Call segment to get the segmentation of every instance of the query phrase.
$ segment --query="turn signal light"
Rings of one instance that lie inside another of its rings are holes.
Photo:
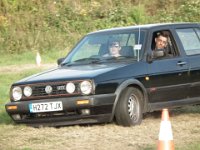
[[[10,110],[17,110],[17,106],[13,105],[14,106],[7,106],[7,109]]]
[[[89,104],[89,100],[78,100],[77,103],[77,105]]]

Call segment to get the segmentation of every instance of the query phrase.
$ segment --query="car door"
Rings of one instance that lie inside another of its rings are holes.
[[[185,51],[189,64],[190,64],[189,69],[190,85],[189,92],[190,90],[189,95],[190,101],[193,99],[191,98],[200,97],[200,58],[200,29],[197,25],[197,27],[179,28],[176,29],[176,32],[180,40],[181,44],[183,48],[181,48]]]
[[[153,59],[153,61],[152,62],[148,64],[148,71],[150,87],[148,89],[149,99],[150,103],[161,102],[167,102],[179,100],[186,98],[188,94],[188,86],[189,82],[188,77],[188,61],[186,57],[182,57],[180,50],[179,52],[179,47],[176,43],[173,32],[171,30],[167,29],[167,30],[170,34],[171,45],[173,50],[172,51],[173,56],[171,57],[166,57],[157,59]],[[151,38],[152,36],[152,42],[154,39],[153,34],[155,31],[150,34]],[[152,47],[151,45],[149,49],[151,50]]]

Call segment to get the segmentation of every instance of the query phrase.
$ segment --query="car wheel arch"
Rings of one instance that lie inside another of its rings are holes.
[[[111,117],[110,122],[114,119],[115,112],[118,101],[120,97],[120,96],[127,87],[135,87],[137,88],[142,92],[144,100],[143,111],[144,114],[145,112],[149,111],[148,102],[148,97],[147,92],[145,88],[141,82],[139,80],[135,79],[129,79],[127,80],[126,80],[120,84],[120,85],[116,90],[115,92],[116,96],[114,104],[113,103],[112,113]]]

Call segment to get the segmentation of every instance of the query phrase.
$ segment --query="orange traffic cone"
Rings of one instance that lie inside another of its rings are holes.
[[[174,150],[173,136],[172,133],[171,122],[169,120],[169,114],[168,109],[163,109],[162,112],[162,120],[160,125],[160,129],[159,136],[158,146],[157,150]]]

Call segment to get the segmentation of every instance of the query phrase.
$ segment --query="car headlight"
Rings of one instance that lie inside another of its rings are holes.
[[[23,92],[26,97],[30,97],[32,94],[32,88],[30,86],[26,86],[23,91]]]
[[[74,83],[70,82],[68,83],[67,83],[66,87],[66,91],[71,94],[75,91],[76,88],[75,87]]]
[[[18,86],[17,86],[13,88],[12,91],[12,96],[15,101],[17,101],[21,99],[22,97],[22,89]]]
[[[92,91],[92,83],[89,81],[82,81],[80,84],[80,89],[83,94],[87,94],[86,95],[91,93]]]

